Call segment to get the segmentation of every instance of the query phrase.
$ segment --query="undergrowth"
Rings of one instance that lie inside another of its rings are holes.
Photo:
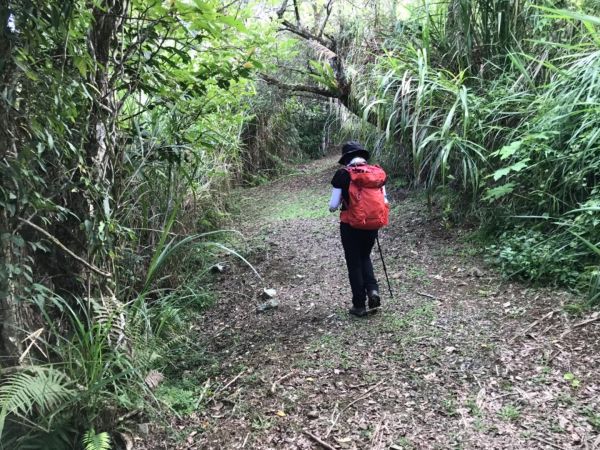
[[[340,136],[357,136],[391,172],[407,177],[412,185],[426,189],[429,209],[440,210],[445,223],[464,222],[480,224],[491,262],[496,263],[506,276],[567,287],[587,294],[589,305],[598,304],[599,297],[597,275],[600,265],[600,227],[599,179],[600,143],[597,75],[599,71],[598,4],[566,4],[570,9],[539,8],[528,1],[519,2],[521,11],[514,15],[513,4],[478,1],[458,9],[451,0],[433,5],[424,2],[413,6],[409,24],[399,33],[389,35],[380,54],[373,58],[356,51],[353,55],[355,65],[370,61],[353,81],[365,102],[365,115],[375,111],[378,127],[358,121],[347,121],[340,130]],[[507,17],[496,34],[490,33],[487,27],[499,17]],[[564,34],[570,36],[568,43],[559,39]],[[358,32],[353,38],[359,41],[362,36]],[[434,199],[442,204],[433,208]]]

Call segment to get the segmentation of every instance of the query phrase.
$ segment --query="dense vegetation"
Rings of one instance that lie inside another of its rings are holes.
[[[363,139],[392,173],[427,191],[431,208],[437,203],[448,224],[465,220],[478,224],[489,245],[488,253],[508,275],[552,283],[587,292],[589,305],[600,302],[599,242],[600,230],[600,43],[598,3],[462,0],[425,3],[372,2],[363,9],[344,1],[291,2],[270,6],[255,2],[121,0],[63,1],[0,1],[0,113],[1,351],[6,369],[1,390],[0,431],[3,446],[21,448],[108,448],[131,410],[144,413],[164,403],[156,400],[155,379],[184,368],[185,349],[196,344],[185,341],[184,323],[211,301],[204,280],[215,253],[229,251],[236,232],[220,231],[233,207],[228,194],[235,185],[258,183],[285,170],[287,161],[318,157],[348,137]]]
[[[578,12],[550,9],[525,2],[458,2],[453,8],[415,10],[415,16],[423,15],[417,32],[394,34],[382,44],[384,54],[377,58],[361,85],[364,98],[371,100],[370,107],[377,111],[378,125],[386,134],[373,133],[372,142],[391,165],[409,176],[414,183],[425,186],[431,194],[441,192],[447,215],[474,216],[487,234],[499,239],[490,249],[506,274],[537,281],[554,282],[589,289],[590,302],[598,303],[598,212],[599,114],[597,74],[599,69],[598,18],[584,13],[598,13],[586,5]]]

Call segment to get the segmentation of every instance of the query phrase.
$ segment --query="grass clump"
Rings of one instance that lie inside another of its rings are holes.
[[[506,405],[500,410],[498,414],[500,418],[508,422],[516,422],[521,416],[521,412],[520,408],[514,405]]]

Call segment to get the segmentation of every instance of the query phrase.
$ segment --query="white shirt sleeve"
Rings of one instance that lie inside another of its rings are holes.
[[[331,196],[329,203],[329,208],[330,212],[335,212],[333,211],[337,210],[341,203],[342,199],[342,189],[338,188],[333,188]]]
[[[384,200],[386,204],[389,203],[388,200],[386,192],[385,184],[383,187],[382,185],[382,191],[384,196]]]

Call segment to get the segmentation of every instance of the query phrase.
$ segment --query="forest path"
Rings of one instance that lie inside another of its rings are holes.
[[[248,267],[231,259],[215,284],[221,298],[196,327],[216,376],[208,381],[213,397],[204,409],[187,418],[172,421],[183,440],[160,448],[232,449],[237,448],[267,449],[504,448],[592,448],[600,446],[600,321],[572,328],[587,317],[568,317],[561,308],[574,299],[562,292],[505,282],[477,256],[464,231],[444,228],[439,219],[429,217],[423,199],[388,185],[393,207],[390,226],[379,234],[395,299],[390,299],[378,253],[374,250],[373,259],[383,304],[381,312],[363,319],[348,317],[350,292],[339,236],[338,214],[328,214],[327,203],[337,158],[329,157],[301,167],[300,173],[260,187],[245,190],[240,201],[243,223],[239,226],[251,243],[248,258],[265,279],[261,283]],[[256,314],[263,286],[277,289],[278,309]],[[319,445],[309,433],[330,446]]]

